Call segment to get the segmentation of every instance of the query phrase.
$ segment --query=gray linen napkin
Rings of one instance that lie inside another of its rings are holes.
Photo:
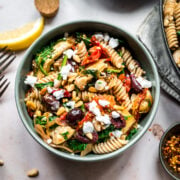
[[[166,49],[166,47],[161,29],[161,24],[160,20],[159,7],[160,6],[156,5],[143,22],[140,26],[137,32],[137,36],[138,38],[143,44],[147,49],[153,58],[158,70],[160,78],[161,84],[160,84],[162,89],[172,97],[178,101],[180,104],[180,79],[174,68],[169,55]]]

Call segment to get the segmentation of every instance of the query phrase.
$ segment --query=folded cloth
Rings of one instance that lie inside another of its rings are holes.
[[[159,73],[160,79],[160,84],[162,89],[172,97],[178,101],[180,104],[180,79],[171,61],[169,54],[168,54],[166,46],[161,27],[160,14],[158,5],[156,5],[143,22],[138,29],[137,34],[138,39],[142,42],[151,55],[157,67]]]

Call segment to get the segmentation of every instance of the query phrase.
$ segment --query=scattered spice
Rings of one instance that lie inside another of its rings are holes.
[[[1,158],[0,160],[0,166],[3,166],[4,164],[4,162]]]
[[[175,172],[180,173],[180,135],[174,135],[169,139],[171,140],[167,140],[164,147],[162,148],[164,157],[167,161],[169,163],[170,167],[172,167]]]
[[[35,177],[38,176],[39,172],[38,169],[34,169],[36,168],[32,169],[27,172],[27,176],[31,177]]]

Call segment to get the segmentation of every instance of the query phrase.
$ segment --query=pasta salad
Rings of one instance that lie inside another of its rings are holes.
[[[133,57],[127,47],[126,43],[122,40],[110,36],[106,33],[86,33],[78,32],[70,35],[66,32],[64,37],[52,42],[41,49],[36,53],[32,62],[32,69],[27,75],[24,83],[29,86],[25,99],[28,114],[32,118],[35,131],[39,134],[42,139],[50,146],[72,154],[76,153],[84,156],[89,153],[102,154],[113,152],[127,144],[128,142],[141,126],[138,124],[140,120],[151,108],[153,101],[150,89],[152,85],[151,81],[147,80],[145,76],[146,72],[142,69],[140,65]]]

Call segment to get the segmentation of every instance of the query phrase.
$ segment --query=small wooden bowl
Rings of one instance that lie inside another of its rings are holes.
[[[42,16],[50,18],[51,17],[55,16],[59,8],[59,0],[34,0],[35,5],[37,9],[41,14]]]
[[[170,139],[171,136],[175,135],[180,133],[180,123],[177,123],[168,128],[161,138],[161,140],[159,146],[159,155],[160,161],[163,167],[168,174],[173,178],[177,180],[180,180],[180,174],[173,171],[173,170],[169,165],[167,161],[164,157],[162,150],[163,146],[164,147],[167,140]]]

